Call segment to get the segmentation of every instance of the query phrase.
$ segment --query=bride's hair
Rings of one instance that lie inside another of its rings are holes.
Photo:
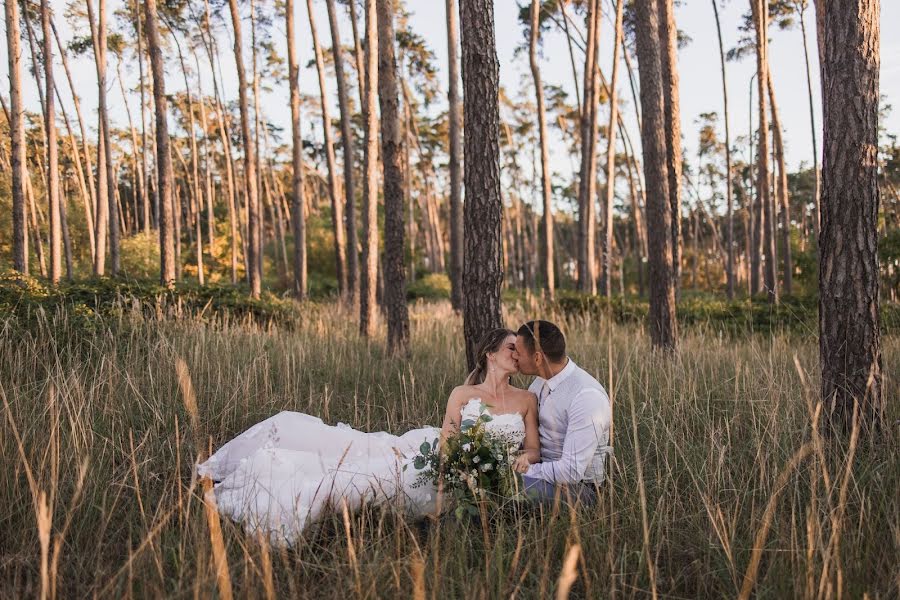
[[[504,342],[511,335],[515,337],[516,333],[506,328],[497,328],[491,330],[483,336],[477,346],[475,355],[476,363],[475,367],[466,379],[464,385],[476,385],[481,383],[486,379],[487,369],[488,354],[499,351]]]

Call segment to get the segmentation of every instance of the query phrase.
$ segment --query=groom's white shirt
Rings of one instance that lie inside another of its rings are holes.
[[[531,464],[525,476],[558,484],[585,481],[600,484],[605,478],[604,458],[611,450],[608,444],[611,419],[611,409],[608,396],[602,384],[568,358],[566,366],[550,380],[536,377],[528,389],[539,398],[539,430],[542,463]],[[542,394],[546,382],[548,388]]]

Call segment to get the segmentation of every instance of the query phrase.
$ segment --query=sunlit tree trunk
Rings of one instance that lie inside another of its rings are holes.
[[[346,81],[340,33],[334,0],[326,0],[332,39],[332,48],[339,103],[342,145],[344,158],[344,187],[345,201],[344,214],[346,225],[346,259],[347,299],[351,304],[355,300],[359,287],[358,235],[357,234],[355,208],[354,153],[354,144],[351,126],[351,114]]]
[[[880,0],[818,0],[816,9],[824,15],[824,33],[822,61],[824,70],[822,217],[820,241],[819,304],[820,362],[822,372],[822,401],[835,426],[851,430],[855,412],[864,430],[877,431],[885,416],[879,307],[878,216],[880,197],[878,178],[878,144],[880,44]]]
[[[305,199],[304,197],[302,147],[300,117],[299,67],[294,26],[294,0],[285,0],[285,14],[288,60],[288,77],[291,112],[292,155],[291,194],[291,219],[294,242],[293,266],[294,274],[294,295],[299,300],[305,299],[308,287],[307,274]]]
[[[731,154],[729,116],[725,54],[718,9],[717,0],[712,0],[713,9],[715,17],[720,54],[724,111],[725,135],[726,180],[727,242],[727,258],[726,267],[727,289],[727,298],[733,299],[735,291],[734,254],[733,202]]]
[[[451,305],[458,311],[462,310],[463,304],[464,238],[464,225],[462,201],[461,146],[460,141],[463,127],[459,95],[458,16],[456,0],[446,0],[448,43],[448,67],[449,83],[448,87],[449,139],[450,209],[450,257]]]
[[[541,187],[543,206],[543,238],[544,243],[541,254],[541,260],[547,297],[552,300],[555,294],[555,274],[553,258],[554,250],[551,178],[552,174],[549,170],[549,155],[544,94],[537,54],[540,24],[539,22],[540,0],[533,0],[531,8],[531,28],[529,42],[529,53],[530,65],[535,88],[540,146],[541,180]]]
[[[365,180],[362,216],[363,234],[360,288],[360,332],[363,337],[373,336],[377,312],[378,258],[378,181],[377,177],[378,143],[378,127],[376,111],[376,86],[378,75],[378,40],[376,6],[376,0],[365,0],[365,20],[366,46],[364,75],[361,80],[365,79],[364,88],[364,120],[365,142],[364,162]]]
[[[668,190],[671,207],[671,226],[673,277],[677,295],[680,287],[682,246],[681,217],[682,195],[681,187],[682,167],[679,77],[677,59],[677,29],[674,16],[674,0],[657,0],[659,14],[660,60],[664,94],[664,113],[667,155]]]
[[[606,197],[604,213],[604,234],[602,242],[601,265],[601,293],[607,297],[611,296],[611,258],[613,239],[613,204],[615,192],[615,161],[616,127],[618,115],[617,87],[619,67],[619,51],[623,35],[623,8],[624,0],[617,0],[616,4],[615,25],[615,35],[612,72],[609,90],[610,115],[608,127],[607,169],[606,176]]]
[[[43,38],[43,54],[45,82],[45,107],[44,116],[47,151],[47,166],[45,187],[47,196],[49,217],[50,261],[49,277],[52,284],[58,284],[62,273],[62,232],[60,219],[59,172],[58,146],[56,125],[52,41],[50,23],[50,11],[48,0],[41,0],[40,10]]]
[[[675,291],[673,274],[671,225],[672,209],[668,187],[669,177],[667,162],[664,97],[664,82],[662,74],[657,0],[645,0],[637,4],[636,44],[639,63],[642,115],[642,141],[646,191],[648,226],[650,307],[649,314],[649,327],[652,346],[673,351],[676,345],[677,327],[675,311]]]
[[[242,142],[244,153],[244,180],[248,214],[248,249],[245,262],[249,275],[251,297],[259,297],[261,290],[261,277],[260,260],[261,246],[259,236],[259,206],[254,145],[251,135],[249,107],[245,69],[242,56],[242,30],[237,0],[229,0],[229,4],[234,31],[234,50],[239,89],[239,102],[241,121]]]
[[[769,131],[768,114],[766,107],[768,72],[768,0],[751,0],[756,33],[757,67],[757,85],[759,116],[759,129],[757,181],[757,200],[763,211],[762,224],[763,253],[765,261],[764,268],[764,285],[768,301],[772,303],[778,303],[778,292],[776,278],[774,227],[774,204],[771,197],[769,183],[770,174],[768,157],[769,139],[768,135]]]
[[[464,115],[467,134],[464,140],[464,170],[466,197],[464,209],[465,233],[465,250],[463,287],[466,291],[463,310],[468,370],[475,366],[475,346],[488,331],[502,325],[500,294],[503,277],[501,266],[501,220],[503,210],[500,191],[499,146],[499,64],[496,52],[493,2],[489,0],[465,0],[460,6]]]
[[[115,203],[108,201],[112,194],[108,187],[107,171],[112,167],[107,163],[106,143],[103,115],[100,113],[98,126],[97,165],[97,187],[95,213],[95,244],[96,250],[93,268],[94,275],[101,276],[105,275],[106,269],[107,243],[107,234],[110,219],[109,208]],[[94,15],[93,0],[86,0],[88,16],[92,37],[98,81],[98,102],[102,102],[105,110],[105,50],[101,51],[101,34],[105,41],[105,23],[98,27]],[[103,10],[102,18],[106,16]]]
[[[596,189],[596,167],[597,125],[599,98],[597,61],[600,24],[600,0],[589,0],[586,19],[588,35],[585,53],[584,82],[584,101],[581,116],[581,162],[579,174],[578,203],[579,210],[578,225],[578,291],[594,294],[596,290],[594,241],[595,237],[594,225],[595,221],[594,200]]]
[[[24,111],[22,96],[20,33],[18,6],[17,0],[5,0],[5,14],[7,41],[10,107],[9,124],[10,133],[12,205],[13,211],[13,268],[21,273],[27,274],[29,270],[26,213],[26,196],[25,185],[28,177],[25,150]]]
[[[327,167],[328,187],[332,210],[332,227],[335,245],[336,270],[340,294],[345,295],[347,290],[345,226],[343,215],[343,204],[338,197],[338,186],[337,171],[332,136],[328,94],[325,79],[325,68],[323,54],[318,39],[312,0],[307,0],[309,20],[318,77],[322,115],[322,123],[324,138],[324,147]]]

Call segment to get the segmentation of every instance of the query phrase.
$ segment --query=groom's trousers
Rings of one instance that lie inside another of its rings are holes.
[[[528,498],[538,503],[553,503],[558,494],[561,501],[574,505],[577,501],[584,506],[591,506],[596,503],[598,487],[594,482],[585,481],[569,484],[555,484],[545,480],[523,476],[524,488],[525,493]]]

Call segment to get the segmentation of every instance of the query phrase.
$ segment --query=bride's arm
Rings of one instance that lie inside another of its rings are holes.
[[[524,418],[525,426],[525,439],[523,445],[523,456],[525,456],[530,464],[536,463],[540,461],[540,446],[537,399],[534,394],[529,393],[528,407]]]
[[[462,397],[460,388],[455,388],[449,397],[441,429],[441,445],[443,449],[446,438],[459,431],[461,420],[461,405],[460,398]]]

